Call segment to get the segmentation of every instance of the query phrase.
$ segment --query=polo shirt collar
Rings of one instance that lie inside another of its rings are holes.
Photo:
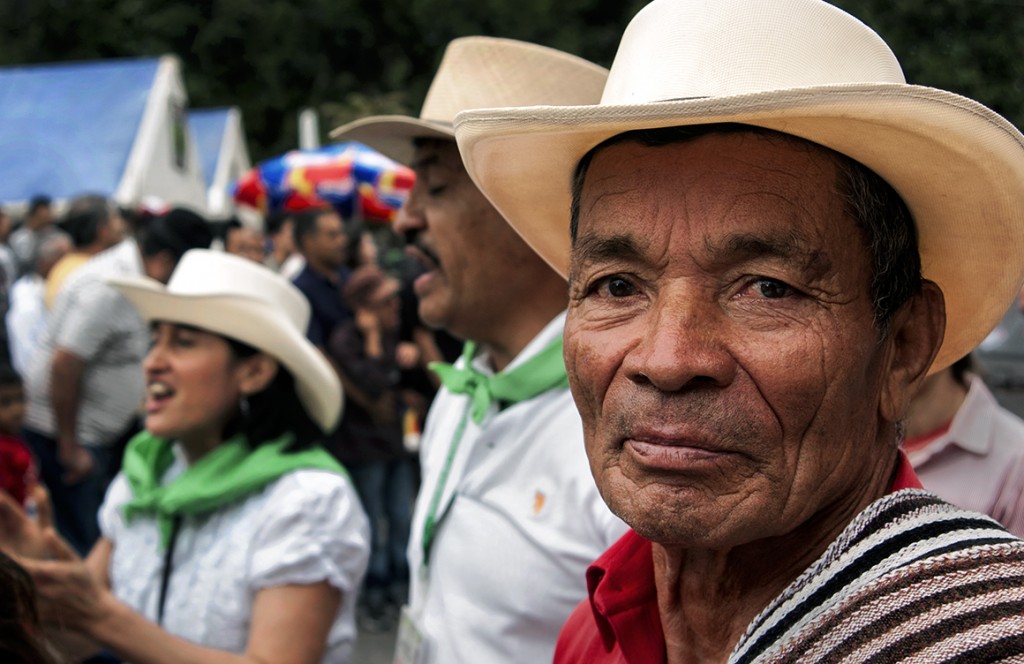
[[[665,659],[665,644],[658,607],[654,575],[651,543],[631,530],[596,560],[586,573],[591,607],[605,650],[610,651],[617,646],[626,661],[659,662]]]
[[[990,452],[993,444],[993,420],[992,415],[998,407],[994,397],[979,378],[970,375],[968,394],[950,423],[948,431],[937,440],[918,451],[913,455],[915,463],[923,463],[952,445],[972,454],[984,456]]]
[[[984,456],[990,452],[993,442],[993,413],[998,407],[993,396],[980,379],[971,376],[969,390],[964,402],[954,417],[948,433],[950,441],[965,450]]]

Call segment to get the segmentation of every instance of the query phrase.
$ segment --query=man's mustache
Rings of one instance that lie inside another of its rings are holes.
[[[421,252],[431,260],[435,265],[439,264],[439,260],[435,252],[424,242],[422,234],[419,229],[413,229],[408,231],[404,234],[405,246],[407,248],[412,247]]]

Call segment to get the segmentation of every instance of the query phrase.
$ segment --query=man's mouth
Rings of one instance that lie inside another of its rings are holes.
[[[420,242],[406,244],[405,251],[406,255],[417,261],[427,271],[433,271],[438,269],[440,262],[435,253],[428,247]]]
[[[639,465],[655,470],[675,472],[685,472],[720,463],[727,458],[733,457],[737,452],[717,442],[704,431],[684,427],[671,430],[652,428],[641,428],[630,432],[622,442],[624,449]]]

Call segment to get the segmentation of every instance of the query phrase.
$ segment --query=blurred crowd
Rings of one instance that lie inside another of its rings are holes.
[[[76,555],[86,558],[106,533],[101,508],[131,443],[146,427],[146,400],[152,384],[146,362],[157,341],[153,328],[111,284],[111,279],[140,277],[166,284],[184,255],[191,250],[213,248],[218,254],[234,255],[293,284],[309,305],[308,326],[301,331],[344,386],[344,415],[318,441],[346,469],[368,520],[367,561],[356,615],[360,628],[370,631],[393,630],[408,593],[409,575],[406,553],[412,506],[419,484],[418,446],[424,418],[439,384],[426,367],[427,363],[455,359],[462,345],[443,332],[428,330],[420,321],[410,283],[419,269],[402,252],[401,241],[389,225],[343,218],[329,206],[275,214],[258,227],[238,221],[210,222],[193,211],[152,202],[127,210],[100,196],[84,195],[70,200],[59,214],[49,197],[35,196],[21,220],[0,212],[0,302],[3,312],[0,370],[0,486],[26,514],[37,519],[41,511]],[[113,655],[101,652],[94,661],[118,661]]]

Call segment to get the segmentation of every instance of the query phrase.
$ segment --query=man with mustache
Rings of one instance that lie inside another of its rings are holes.
[[[881,39],[856,19],[819,0],[654,0],[626,28],[600,105],[476,110],[458,116],[455,129],[468,172],[497,208],[542,256],[569,277],[570,301],[565,331],[566,364],[595,478],[605,501],[633,528],[587,571],[590,597],[565,624],[555,656],[558,663],[1017,661],[1024,652],[1024,544],[984,515],[964,511],[923,490],[899,447],[901,422],[922,379],[968,352],[999,321],[1024,279],[1024,135],[990,109],[948,92],[905,84],[898,62]]]
[[[332,137],[359,140],[414,168],[418,180],[395,225],[411,242],[410,251],[427,269],[414,283],[423,321],[468,341],[457,365],[437,367],[445,385],[430,408],[421,443],[423,483],[415,509],[409,548],[412,597],[398,648],[407,655],[419,647],[428,663],[550,662],[559,628],[586,591],[583,574],[588,564],[626,529],[603,505],[588,471],[579,418],[568,390],[562,354],[562,332],[567,295],[566,282],[529,249],[468,179],[458,153],[451,123],[456,113],[467,108],[536,104],[580,104],[597,102],[607,71],[571,55],[512,40],[477,37],[455,40],[449,45],[418,118],[382,117],[364,119],[335,131]]]

